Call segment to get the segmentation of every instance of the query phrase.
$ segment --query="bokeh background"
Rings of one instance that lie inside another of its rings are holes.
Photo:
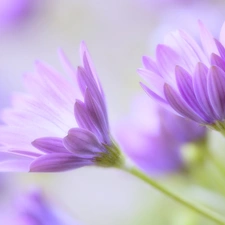
[[[135,95],[142,91],[139,85],[140,79],[136,71],[141,65],[141,55],[153,55],[156,44],[163,41],[163,37],[167,32],[180,28],[185,29],[198,39],[198,30],[197,19],[202,20],[209,28],[215,36],[219,35],[219,30],[225,19],[225,2],[212,0],[193,1],[177,0],[105,0],[0,0],[0,108],[10,106],[10,97],[13,92],[24,91],[22,83],[22,74],[33,70],[34,61],[38,59],[49,63],[60,71],[62,70],[57,54],[57,48],[62,47],[75,66],[79,65],[79,44],[81,40],[85,40],[95,64],[106,95],[112,130],[121,118],[129,111],[132,100]],[[68,172],[49,174],[6,173],[1,175],[1,185],[0,206],[2,210],[12,207],[12,203],[20,194],[37,186],[43,189],[47,196],[57,205],[66,211],[83,225],[128,225],[171,224],[175,225],[196,224],[213,224],[178,205],[137,179],[125,173],[115,169],[103,169],[90,167]],[[192,183],[184,176],[179,173],[156,178],[170,185],[176,190],[187,196],[191,196],[200,201],[209,203],[222,212],[225,208],[225,201],[215,194]],[[211,131],[210,136],[212,148],[216,151],[223,142],[222,138]]]

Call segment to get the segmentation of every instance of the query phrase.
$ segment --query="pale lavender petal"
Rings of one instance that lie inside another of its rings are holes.
[[[168,102],[172,107],[175,110],[181,115],[185,117],[187,117],[197,122],[204,123],[205,121],[195,113],[181,97],[169,84],[165,84],[164,86],[164,90],[165,96]]]
[[[207,85],[209,96],[210,101],[218,117],[222,120],[225,118],[225,72],[221,69],[215,66],[212,66],[209,70]]]
[[[29,157],[34,158],[40,157],[42,154],[30,151],[23,150],[13,149],[9,149],[11,150],[7,150],[10,152],[25,156]]]
[[[99,81],[97,73],[91,58],[88,50],[86,45],[84,41],[82,41],[80,45],[80,54],[81,58],[83,61],[83,66],[87,71],[88,75],[92,76],[97,83],[97,85],[102,94],[104,95],[101,85]]]
[[[84,96],[87,86],[91,86],[92,88],[95,87],[95,83],[94,85],[93,83],[87,84],[87,82],[91,82],[87,79],[85,81],[86,74],[85,70],[83,69],[85,68],[79,67],[77,69],[77,80],[79,85],[80,91],[82,92],[82,96],[83,94]]]
[[[24,82],[26,86],[30,93],[32,93],[36,96],[42,98],[43,95],[46,95],[44,99],[41,100],[49,100],[54,103],[58,105],[65,105],[66,107],[66,103],[70,103],[75,99],[72,97],[76,95],[74,88],[56,71],[54,69],[47,65],[39,61],[36,62],[36,67],[37,73],[29,74],[28,74],[23,77],[25,78]]]
[[[160,74],[160,72],[156,63],[157,62],[155,62],[150,58],[146,56],[143,56],[142,59],[143,64],[146,69],[151,71],[157,74]]]
[[[208,68],[202,63],[198,63],[195,70],[193,78],[193,85],[196,98],[204,111],[214,120],[219,119],[215,113],[209,99],[207,87],[207,80]]]
[[[205,121],[210,121],[209,117],[207,115],[202,109],[197,100],[194,93],[192,79],[188,72],[183,69],[182,67],[178,66],[177,66],[175,71],[176,79],[179,91],[180,91],[181,95],[183,98],[194,111],[203,118],[204,118]]]
[[[145,84],[141,83],[140,84],[141,86],[146,93],[151,97],[157,101],[159,101],[161,103],[167,104],[167,101],[163,98],[158,95],[146,86]]]
[[[53,153],[51,154],[43,155],[32,162],[30,166],[30,172],[56,172],[69,170],[74,169],[93,164],[89,159],[80,158],[73,155],[69,153],[68,154],[64,153]]]
[[[208,60],[206,56],[202,50],[193,38],[188,34],[184,31],[183,30],[179,30],[179,33],[182,38],[187,42],[195,53],[197,55],[198,59],[199,62],[203,62],[204,64],[208,64]]]
[[[32,158],[21,155],[16,154],[8,152],[5,152],[1,151],[0,154],[0,172],[27,172],[29,171],[29,167],[33,159]]]
[[[163,98],[164,94],[163,96],[163,88],[165,81],[162,77],[153,72],[149,71],[145,69],[138,69],[137,71],[141,77],[143,77],[148,83],[153,92],[154,92],[162,98]]]
[[[190,72],[194,70],[195,65],[198,61],[199,60],[197,55],[195,51],[193,49],[180,35],[179,31],[175,31],[177,32],[172,32],[166,35],[166,36],[164,39],[165,44],[169,46],[179,55],[182,60],[180,60],[179,65],[183,67]],[[176,63],[172,65],[176,65]]]
[[[69,73],[72,77],[73,78],[75,79],[76,73],[77,70],[73,67],[71,63],[64,52],[60,47],[58,50],[59,57],[64,69],[68,72],[68,75]]]
[[[220,31],[220,35],[219,39],[223,46],[225,46],[225,22],[224,22]]]
[[[173,75],[174,71],[175,67],[174,65],[180,64],[180,58],[178,54],[171,48],[165,45],[160,44],[159,46],[158,44],[156,51],[156,55],[158,63],[158,66],[161,71],[162,76],[166,79],[169,79],[167,78],[174,80],[173,76],[172,77],[171,72]]]
[[[214,53],[218,54],[218,52],[215,42],[211,33],[209,32],[201,21],[199,21],[199,26],[201,41],[206,54],[207,54],[209,58],[211,54]]]
[[[100,153],[104,151],[104,150],[101,144],[97,138],[94,134],[86,130],[78,128],[73,128],[69,130],[68,134],[63,140],[63,142],[68,151],[69,151],[77,156],[81,157],[82,158],[92,158],[96,156]]]
[[[39,138],[34,140],[31,144],[36,148],[45,153],[60,153],[67,152],[67,151],[63,144],[62,138],[52,137],[42,137],[44,138]]]

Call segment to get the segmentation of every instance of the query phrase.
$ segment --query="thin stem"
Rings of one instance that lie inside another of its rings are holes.
[[[170,190],[166,187],[149,177],[136,168],[134,167],[123,167],[125,168],[121,168],[126,171],[144,181],[152,186],[172,199],[187,207],[200,214],[217,223],[218,224],[225,224],[225,218],[224,218],[215,212],[207,208],[202,205],[197,205],[194,203],[182,197]]]

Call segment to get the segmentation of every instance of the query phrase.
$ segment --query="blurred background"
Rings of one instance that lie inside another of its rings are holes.
[[[225,17],[225,2],[212,0],[156,0],[108,0],[104,1],[98,0],[0,0],[0,108],[10,106],[10,97],[13,92],[24,91],[22,83],[22,74],[33,70],[34,61],[38,59],[46,62],[62,71],[57,54],[57,48],[62,47],[75,66],[80,65],[79,54],[79,44],[81,40],[85,40],[95,64],[106,95],[111,126],[113,128],[121,118],[128,113],[133,99],[136,94],[142,91],[139,85],[140,79],[136,71],[141,65],[141,56],[146,55],[153,55],[157,43],[163,42],[163,37],[167,32],[180,28],[185,29],[198,39],[198,29],[197,20],[201,19],[217,38]],[[53,202],[82,224],[87,225],[126,225],[171,224],[175,225],[198,224],[213,224],[173,202],[139,180],[125,173],[115,169],[102,169],[89,167],[67,172],[50,174],[41,174],[11,173],[1,174],[1,196],[0,207],[4,209],[12,207],[12,203],[19,195],[36,186],[40,187]],[[156,178],[163,182],[169,184],[176,190],[187,196],[191,196],[200,201],[209,203],[222,212],[225,208],[225,201],[208,189],[204,189],[194,183],[190,183],[186,176],[176,173]],[[224,141],[218,134],[211,132],[210,137],[211,146],[216,151]]]

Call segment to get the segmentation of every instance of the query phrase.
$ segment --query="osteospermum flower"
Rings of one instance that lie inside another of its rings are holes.
[[[206,29],[202,22],[199,22],[201,42],[202,46],[199,46],[195,40],[185,32],[181,30],[168,34],[165,38],[165,44],[159,44],[156,49],[156,60],[150,58],[145,56],[143,58],[144,69],[139,69],[139,74],[141,75],[148,81],[149,87],[142,84],[142,86],[146,92],[158,102],[168,109],[183,117],[188,118],[201,124],[203,124],[218,130],[224,130],[225,108],[225,50],[224,46],[225,42],[225,23],[222,27],[219,40],[213,38],[209,31]]]
[[[189,120],[177,116],[161,107],[146,96],[138,96],[133,103],[132,107],[131,114],[127,116],[120,122],[116,128],[117,139],[129,157],[142,169],[149,174],[153,175],[179,171],[184,168],[184,163],[181,152],[183,144],[202,140],[206,134],[206,129],[198,124]]]
[[[48,66],[40,62],[36,62],[36,72],[25,75],[24,80],[26,87],[31,95],[19,94],[15,95],[12,102],[13,107],[4,111],[2,115],[2,120],[7,124],[0,127],[0,142],[3,150],[0,153],[0,168],[3,170],[14,170],[47,171],[47,172],[68,170],[88,165],[113,166],[117,166],[121,165],[123,160],[119,151],[110,136],[109,126],[104,94],[85,44],[82,42],[80,47],[82,64],[77,70],[73,68],[63,52],[60,50],[60,56],[64,66],[71,75],[70,79],[77,78],[77,82],[70,81],[65,78]]]

